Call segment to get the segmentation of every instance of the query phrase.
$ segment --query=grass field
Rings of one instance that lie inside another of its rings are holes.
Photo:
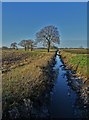
[[[49,76],[50,76],[52,76],[51,73],[50,74],[51,69],[50,68],[52,64],[54,55],[55,53],[52,49],[52,51],[48,53],[47,51],[43,50],[30,51],[18,50],[3,50],[2,53],[2,72],[3,70],[2,79],[2,95],[3,107],[3,111],[4,111],[9,108],[10,109],[14,107],[18,102],[22,101],[26,98],[30,98],[33,101],[42,94],[47,88],[48,83],[49,85],[50,80]],[[52,79],[52,77],[51,77],[51,81]]]
[[[89,73],[88,75],[89,71],[89,63],[88,65],[89,61],[89,49],[62,49],[61,54],[65,64],[67,64],[69,68],[70,68],[76,71],[77,75],[82,77],[85,79],[83,80],[88,80],[89,78]]]

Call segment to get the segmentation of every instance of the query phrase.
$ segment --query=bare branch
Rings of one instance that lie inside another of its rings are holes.
[[[55,43],[59,44],[60,42],[60,38],[58,37],[60,37],[57,27],[50,25],[51,26],[47,26],[42,29],[37,33],[36,34],[36,40],[39,44],[39,42],[43,43],[43,45],[47,44],[48,45],[48,49],[49,49],[51,44],[54,43]]]

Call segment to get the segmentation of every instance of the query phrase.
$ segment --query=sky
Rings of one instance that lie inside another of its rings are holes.
[[[1,0],[4,2],[9,2],[7,1],[11,2],[15,2],[13,1],[18,2],[40,2],[38,1],[43,2],[87,2],[89,0]]]
[[[3,2],[2,5],[2,41],[3,45],[10,46],[10,43],[15,42],[19,43],[21,40],[26,39],[33,39],[33,41],[36,37],[36,35],[35,34],[42,28],[49,25],[53,25],[57,27],[59,31],[60,37],[60,43],[59,47],[81,47],[79,46],[87,47],[87,3],[85,2],[54,2],[56,3],[48,2],[43,3],[39,2]]]

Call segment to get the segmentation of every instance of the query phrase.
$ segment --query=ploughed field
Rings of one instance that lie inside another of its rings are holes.
[[[69,68],[75,71],[77,75],[78,76],[82,78],[83,78],[84,82],[87,82],[85,83],[89,85],[89,49],[84,49],[80,48],[82,49],[62,49],[61,51],[61,55],[64,62],[67,66]]]
[[[49,86],[50,81],[50,77],[52,82],[53,78],[52,69],[54,63],[54,59],[55,53],[53,50],[50,52],[49,53],[45,50],[23,51],[25,50],[3,50],[2,53],[2,106],[3,111],[4,115],[7,111],[9,111],[15,107],[19,105],[16,104],[21,103],[23,103],[25,99],[29,99],[28,98],[32,101],[34,101],[40,97],[43,93],[44,95],[45,90],[47,90],[47,86]]]

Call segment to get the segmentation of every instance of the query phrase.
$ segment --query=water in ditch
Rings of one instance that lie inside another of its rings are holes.
[[[87,109],[82,106],[81,103],[80,96],[79,98],[78,94],[75,93],[77,92],[70,88],[72,87],[68,85],[68,79],[66,75],[66,71],[67,72],[65,69],[60,57],[57,54],[56,59],[56,63],[54,67],[55,70],[58,70],[58,75],[56,81],[55,79],[55,84],[52,90],[50,98],[49,109],[49,113],[51,118],[88,118],[88,113]]]

